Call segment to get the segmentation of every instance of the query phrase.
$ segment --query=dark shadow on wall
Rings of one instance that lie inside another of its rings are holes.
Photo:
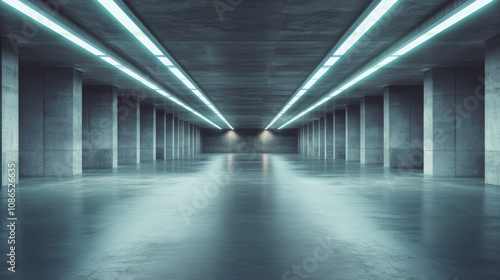
[[[275,131],[266,131],[258,129],[241,129],[233,131],[231,130],[222,130],[202,129],[202,152],[205,153],[298,153],[298,130],[294,129]]]

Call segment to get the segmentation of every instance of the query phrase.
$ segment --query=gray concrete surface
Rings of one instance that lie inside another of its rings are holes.
[[[485,183],[496,185],[500,185],[500,111],[499,113],[500,104],[500,37],[496,37],[486,41],[485,74],[485,131]]]
[[[140,163],[141,152],[140,139],[140,101],[135,98],[127,96],[119,96],[118,99],[118,164],[135,164]]]
[[[366,96],[361,99],[360,108],[360,162],[363,164],[383,164],[384,160],[384,101],[382,96]]]
[[[351,161],[360,162],[360,105],[347,105],[345,112],[345,136],[346,158],[347,161]]]
[[[346,111],[341,109],[334,111],[333,118],[334,118],[333,123],[333,145],[334,159],[346,159]]]
[[[334,119],[333,114],[327,114],[325,117],[325,156],[328,160],[329,159],[333,158],[334,154],[334,151],[333,146],[334,142],[333,137],[334,139],[333,130],[334,127],[333,123]]]

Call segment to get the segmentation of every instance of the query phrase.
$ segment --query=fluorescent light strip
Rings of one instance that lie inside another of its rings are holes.
[[[277,129],[282,129],[314,109],[342,92],[346,90],[377,71],[413,49],[467,17],[493,1],[494,0],[476,0],[466,6],[445,20],[437,24],[433,27],[428,27],[431,29],[423,32],[416,39],[410,40],[402,47],[397,51],[390,55],[382,59],[377,63],[374,64],[369,68],[346,83],[338,89],[335,90],[326,97],[299,114]]]
[[[64,37],[82,48],[99,57],[104,61],[117,68],[131,77],[164,96],[172,100],[173,96],[172,96],[142,76],[127,67],[123,65],[114,58],[106,54],[81,38],[77,36],[76,32],[53,21],[41,13],[46,13],[31,3],[28,5],[18,0],[1,0],[20,12]],[[215,124],[199,113],[195,111],[187,105],[177,100],[176,103],[187,109],[214,126],[221,129],[218,125]],[[40,10],[40,12],[32,8],[35,7]]]
[[[307,81],[300,91],[299,90],[300,95],[296,93],[294,96],[279,113],[279,114],[275,116],[271,122],[267,125],[266,130],[270,128],[297,100],[295,97],[299,96],[299,99],[308,90],[313,87],[315,83],[319,81],[323,76],[348,50],[354,46],[356,42],[366,34],[395,4],[399,0],[382,0],[369,14],[336,50],[323,66],[316,71]]]
[[[206,98],[201,100],[207,105],[213,105],[208,107],[229,127],[234,130],[230,123],[226,120],[218,110],[193,83],[178,67],[176,67],[169,56],[164,53],[141,29],[122,9],[114,0],[98,0],[98,2],[126,28],[130,32],[154,55],[189,89],[192,90],[198,90],[199,94],[195,94],[199,98],[205,97]]]

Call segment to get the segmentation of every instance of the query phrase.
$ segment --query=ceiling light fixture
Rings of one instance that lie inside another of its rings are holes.
[[[269,129],[294,103],[320,80],[336,62],[357,43],[386,13],[395,5],[398,0],[381,0],[356,28],[349,35],[345,40],[341,40],[342,43],[335,46],[331,52],[313,72],[300,88],[280,111],[272,120],[265,129]],[[296,99],[297,95],[299,98]]]
[[[111,65],[115,67],[146,86],[152,89],[188,110],[220,130],[222,128],[220,127],[196,111],[186,104],[180,101],[152,82],[145,76],[133,71],[122,63],[117,58],[112,56],[101,50],[87,39],[53,17],[34,4],[27,1],[13,0],[1,0],[5,3],[27,16],[50,29],[84,49],[95,55]]]
[[[395,51],[387,51],[389,54],[377,60],[377,62],[371,64],[358,74],[356,74],[341,86],[335,89],[325,97],[302,112],[278,128],[278,129],[282,129],[322,104],[366,78],[403,55],[454,25],[472,14],[495,0],[471,0],[463,3],[454,10],[431,25],[423,30],[415,36],[405,42]]]
[[[227,120],[199,88],[194,82],[182,69],[175,61],[172,57],[156,40],[135,16],[129,11],[125,5],[120,5],[112,0],[97,0],[100,4],[132,34],[154,55],[191,91],[196,90],[199,94],[194,94],[199,98],[231,129],[235,130]]]

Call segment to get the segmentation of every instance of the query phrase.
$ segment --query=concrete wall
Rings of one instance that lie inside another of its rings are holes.
[[[384,141],[383,143],[384,135],[384,104],[382,96],[366,96],[361,98],[360,111],[360,160],[361,164],[383,164],[384,158]]]
[[[333,138],[334,136],[333,130],[334,126],[333,124],[334,120],[333,114],[327,114],[325,117],[325,157],[328,158],[333,158],[334,156],[333,146],[334,142]]]
[[[119,96],[118,99],[118,164],[136,164],[140,162],[140,101],[135,98],[127,96]]]
[[[335,110],[333,116],[333,155],[334,159],[346,159],[346,110]]]
[[[348,105],[346,108],[346,130],[345,134],[346,142],[346,160],[351,161],[360,161],[360,109],[359,105]]]
[[[141,162],[148,162],[156,160],[156,111],[154,105],[141,105],[140,108],[140,146],[141,150],[140,155]]]
[[[325,128],[325,117],[319,119],[319,156],[323,158],[327,157],[326,156],[326,152],[325,143],[326,139]]]
[[[165,136],[166,137],[165,144],[165,158],[168,159],[173,159],[174,157],[175,138],[174,127],[174,119],[173,115],[169,114],[166,114],[165,119],[165,131],[166,129]]]
[[[486,42],[485,73],[485,130],[485,183],[487,184],[500,185],[500,109],[500,41],[500,37],[490,39]]]
[[[202,136],[202,152],[205,153],[266,153],[297,153],[298,134],[296,129],[273,131],[265,131],[253,129],[244,130],[226,131],[207,129],[202,129],[201,138]]]
[[[167,127],[166,118],[166,114],[165,110],[159,109],[157,109],[156,112],[156,159],[159,160],[166,159],[167,155],[166,146],[167,138],[167,134],[166,125]]]
[[[0,118],[1,129],[0,144],[2,158],[1,171],[1,186],[7,186],[9,182],[8,169],[15,168],[17,171],[11,173],[16,174],[15,179],[19,178],[19,97],[18,78],[19,74],[18,61],[18,56],[14,50],[9,40],[1,38],[0,61],[0,107],[1,111]]]

